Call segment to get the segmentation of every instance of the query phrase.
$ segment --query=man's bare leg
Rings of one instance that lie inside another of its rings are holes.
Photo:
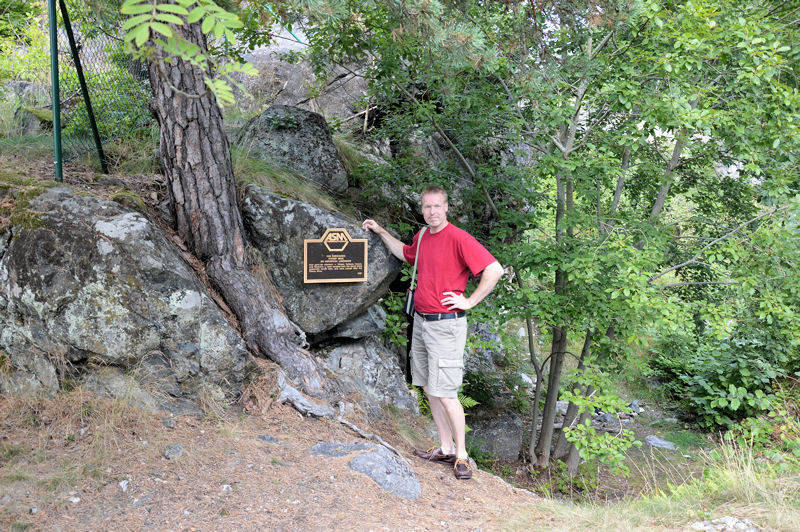
[[[445,411],[452,437],[455,439],[456,457],[466,459],[468,456],[465,445],[465,415],[462,405],[457,397],[448,397],[446,398],[438,398],[444,411]]]
[[[427,387],[423,387],[426,393],[430,407],[431,413],[440,436],[440,446],[443,454],[455,454],[457,449],[453,443],[453,432],[451,428],[451,423],[447,412],[442,402],[442,398],[432,396],[427,393]]]

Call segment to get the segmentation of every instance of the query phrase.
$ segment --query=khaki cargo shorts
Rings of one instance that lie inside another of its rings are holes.
[[[411,353],[411,362],[412,384],[418,386],[426,386],[428,394],[435,397],[456,397],[463,380],[464,355],[467,333],[467,318],[463,317],[436,321],[426,321],[416,313],[414,319]]]

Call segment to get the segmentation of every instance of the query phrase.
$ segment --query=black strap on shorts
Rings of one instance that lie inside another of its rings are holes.
[[[452,319],[464,317],[467,313],[464,311],[457,312],[439,313],[429,314],[425,314],[417,312],[415,313],[418,315],[425,321],[436,321],[448,319]]]

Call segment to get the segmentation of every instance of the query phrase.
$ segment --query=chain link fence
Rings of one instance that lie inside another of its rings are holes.
[[[104,143],[126,134],[151,122],[152,118],[148,108],[151,94],[146,64],[134,60],[125,53],[121,34],[117,34],[89,19],[68,17],[91,105],[87,107],[81,88],[79,73],[70,45],[65,19],[59,9],[58,24],[59,93],[61,112],[62,153],[64,162],[89,152],[97,150],[90,121],[89,109],[93,111],[100,141]],[[53,118],[49,62],[49,42],[40,37],[48,29],[44,27],[44,32],[34,33],[35,39],[30,37],[17,44],[20,61],[29,61],[31,65],[17,64],[12,73],[17,79],[10,81],[6,78],[2,85],[4,102],[0,114],[0,147],[13,148],[28,145],[44,145],[47,137],[52,148]],[[40,26],[48,24],[45,12],[41,17]]]

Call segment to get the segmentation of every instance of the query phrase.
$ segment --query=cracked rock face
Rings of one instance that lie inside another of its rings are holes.
[[[313,338],[324,338],[324,333],[362,314],[388,291],[388,286],[400,270],[400,263],[388,250],[376,234],[362,230],[360,223],[305,203],[277,196],[256,185],[251,184],[246,186],[241,207],[245,224],[254,245],[264,257],[270,276],[281,294],[288,317]],[[304,284],[304,240],[321,238],[327,228],[345,228],[352,239],[368,238],[367,282]]]
[[[58,186],[31,200],[27,208],[39,218],[32,228],[15,226],[0,235],[0,355],[6,363],[0,374],[0,393],[56,393],[58,386],[57,374],[84,382],[101,393],[114,396],[129,393],[130,387],[97,385],[98,374],[114,367],[116,379],[129,380],[143,406],[162,408],[200,398],[223,398],[235,395],[252,364],[243,343],[174,246],[146,216],[109,201],[76,194],[69,188]]]

